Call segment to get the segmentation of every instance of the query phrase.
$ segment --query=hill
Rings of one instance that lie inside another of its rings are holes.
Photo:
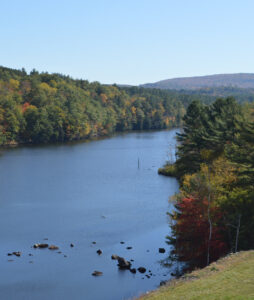
[[[163,299],[187,299],[205,299],[209,300],[216,299],[254,299],[254,251],[245,251],[230,255],[214,263],[203,269],[194,271],[193,272],[182,277],[181,279],[170,282],[165,286],[156,291],[152,292],[145,296],[141,297],[143,299],[154,299],[158,300]]]
[[[164,80],[153,83],[149,83],[140,85],[146,88],[171,89],[179,90],[183,89],[188,90],[194,90],[209,87],[226,87],[249,88],[254,88],[254,74],[250,73],[240,73],[236,74],[223,74],[204,76],[190,77],[176,78]]]

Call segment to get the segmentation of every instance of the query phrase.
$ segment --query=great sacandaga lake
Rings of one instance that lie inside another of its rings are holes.
[[[172,204],[167,200],[178,191],[177,179],[164,177],[157,174],[158,168],[162,166],[166,160],[172,159],[176,142],[175,137],[176,129],[171,131],[137,132],[114,136],[106,139],[88,142],[41,146],[27,146],[2,150],[0,154],[0,299],[13,300],[62,299],[111,299],[129,299],[156,288],[162,280],[170,279],[172,270],[164,266],[162,261],[167,258],[169,249],[165,237],[170,234],[168,211],[172,211]],[[118,270],[117,261],[110,259],[113,253],[128,259],[134,259],[132,267],[137,268],[141,266],[151,271],[153,275],[149,278],[138,272],[134,274],[127,270]],[[33,244],[42,242],[59,246],[61,252],[44,249],[32,249]],[[102,271],[104,276],[94,277],[90,274],[95,270]],[[14,251],[22,251],[20,257],[6,255]],[[165,248],[167,253],[162,254],[158,251],[159,246]],[[97,249],[103,250],[101,256],[96,253]],[[75,247],[69,247],[72,242]]]

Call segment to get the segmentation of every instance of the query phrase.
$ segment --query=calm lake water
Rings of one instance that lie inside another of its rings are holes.
[[[166,160],[171,159],[170,149],[174,152],[175,142],[175,130],[168,131],[129,133],[102,140],[70,144],[15,148],[1,151],[0,158],[0,299],[13,300],[62,299],[85,299],[89,300],[106,299],[128,299],[157,287],[162,280],[170,279],[171,270],[162,266],[161,261],[168,255],[158,253],[158,248],[163,247],[169,252],[169,247],[165,241],[165,236],[170,234],[166,212],[173,208],[167,199],[179,190],[177,180],[157,175],[157,170]],[[112,253],[122,256],[128,260],[133,259],[133,268],[144,267],[155,275],[148,278],[142,274],[118,270],[117,262],[111,259]],[[62,253],[45,249],[33,249],[31,245],[42,242],[57,245]],[[7,256],[7,252],[22,251],[21,257]],[[102,271],[104,276],[98,277],[90,276],[94,270]],[[96,252],[99,248],[104,252],[99,256]],[[73,248],[69,247],[71,243],[75,244]],[[134,247],[127,251],[128,246]]]

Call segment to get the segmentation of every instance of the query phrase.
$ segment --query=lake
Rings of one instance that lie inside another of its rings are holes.
[[[0,299],[16,300],[59,299],[113,300],[118,299],[128,299],[158,287],[161,281],[170,279],[172,270],[163,266],[162,260],[167,258],[169,249],[165,237],[170,234],[169,221],[166,212],[172,210],[172,204],[167,200],[178,191],[178,183],[176,179],[158,175],[157,170],[168,160],[174,158],[176,130],[167,131],[126,133],[109,138],[95,141],[43,146],[27,146],[2,150],[0,156],[0,267],[1,271],[0,290]],[[117,261],[111,259],[112,253],[122,256],[128,260],[133,259],[132,267],[137,268],[143,266],[153,274],[150,278],[138,272],[134,274],[127,270],[118,270]],[[57,245],[60,249],[56,251],[45,249],[35,249],[31,247],[36,243],[45,243]],[[7,252],[22,251],[21,257],[7,256]],[[104,276],[95,277],[90,274],[95,270],[102,271]],[[167,253],[162,254],[158,251],[159,246],[165,248]],[[97,249],[103,250],[101,256],[96,253]],[[71,242],[75,247],[70,247]]]

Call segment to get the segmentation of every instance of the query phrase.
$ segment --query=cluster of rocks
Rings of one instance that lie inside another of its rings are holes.
[[[44,249],[55,250],[59,250],[59,247],[55,245],[50,245],[46,243],[37,243],[33,245],[32,248],[37,249]],[[11,253],[7,253],[7,256],[13,256],[13,255],[17,257],[20,257],[22,253],[19,251],[15,251]],[[70,247],[74,247],[74,243],[73,245],[71,242]],[[34,255],[30,253],[27,255],[32,256]],[[57,253],[61,254],[63,252],[59,251]],[[34,263],[31,261],[29,261],[29,263]],[[67,257],[67,255],[64,255],[64,257]],[[10,261],[14,261],[12,260],[7,260]],[[47,240],[46,238],[45,240]]]
[[[119,269],[124,270],[129,270],[131,273],[136,274],[137,271],[141,273],[142,274],[146,273],[146,271],[147,271],[145,267],[140,267],[136,269],[137,268],[132,268],[132,264],[131,262],[135,261],[132,259],[129,261],[126,260],[126,259],[115,254],[114,253],[111,257],[112,260],[117,260]],[[103,275],[103,272],[99,271],[95,271],[91,274],[94,276],[99,276]],[[148,270],[149,274],[144,275],[148,278],[149,278],[153,275],[151,271],[152,270]],[[167,251],[163,248],[159,248],[159,253],[164,253]],[[101,255],[102,254],[102,250],[100,248],[98,251],[97,249],[97,254]],[[132,248],[133,247],[129,246],[125,248],[128,250],[131,250]],[[120,244],[124,244],[123,240],[122,242],[121,240]],[[94,244],[96,244],[96,242],[91,242]],[[149,250],[146,251],[149,252]]]
[[[124,258],[119,256],[115,254],[114,253],[111,257],[112,260],[117,260],[118,264],[116,265],[122,270],[128,270],[132,273],[136,275],[137,271],[142,274],[146,273],[147,271],[145,267],[132,268],[132,263],[134,260],[132,259],[129,261]],[[59,247],[55,245],[50,245],[47,243],[37,243],[32,246],[32,248],[37,249],[59,250]],[[18,257],[22,256],[20,251],[15,251],[11,253],[7,253],[8,257],[13,255]],[[96,270],[92,273],[92,276],[102,276],[103,272]],[[148,278],[149,278],[153,275],[154,276],[151,271],[150,269],[148,272],[149,274],[144,275]],[[159,248],[159,253],[165,253],[166,250],[163,248]],[[102,253],[103,253],[101,249],[99,249],[96,251],[98,255],[102,255]],[[127,251],[132,249],[131,245],[126,247]],[[74,246],[73,242],[72,244],[71,242],[70,247],[74,247]],[[125,242],[121,241],[120,244],[125,244]],[[29,253],[28,256],[33,256],[33,254]],[[93,240],[92,244],[96,244],[95,240],[94,242]],[[60,251],[56,252],[59,253],[63,253]],[[65,254],[64,257],[68,257]],[[33,261],[29,261],[30,264]],[[10,260],[8,261],[12,261],[14,260]],[[149,250],[146,251],[149,252]]]

